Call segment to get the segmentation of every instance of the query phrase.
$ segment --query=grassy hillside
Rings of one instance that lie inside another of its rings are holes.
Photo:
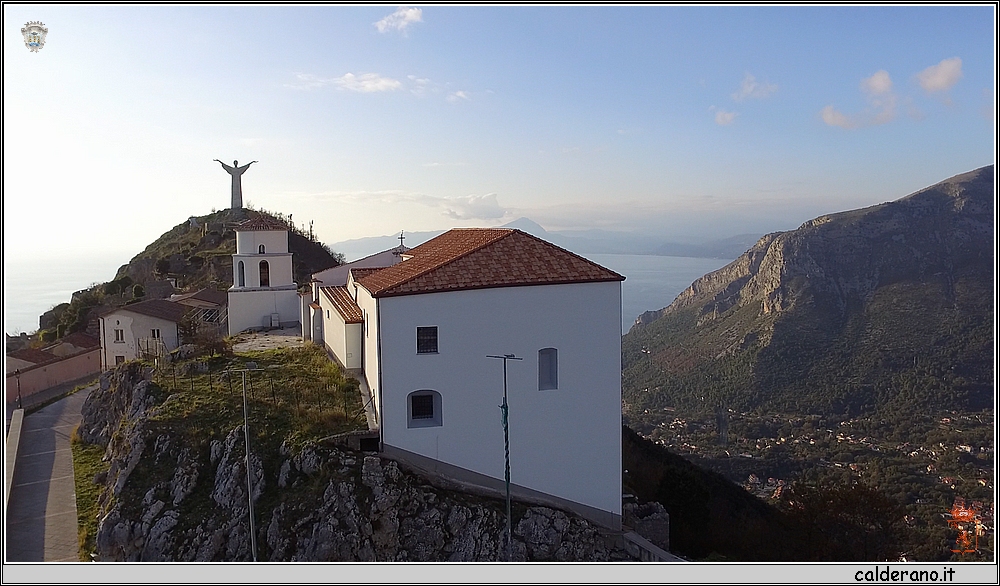
[[[213,287],[224,290],[232,285],[232,256],[235,252],[235,225],[251,216],[264,215],[287,225],[289,229],[289,250],[293,255],[293,277],[298,284],[308,283],[313,273],[342,263],[344,258],[296,228],[280,214],[274,214],[264,211],[226,209],[205,216],[193,217],[160,236],[119,270],[118,277],[128,276],[134,281],[143,284],[168,277],[176,279],[179,287],[185,290],[193,290],[203,287]]]

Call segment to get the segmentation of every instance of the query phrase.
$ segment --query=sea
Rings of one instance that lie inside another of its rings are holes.
[[[622,333],[627,333],[639,315],[647,311],[662,309],[668,305],[698,278],[727,265],[735,259],[704,258],[648,255],[599,254],[584,254],[585,257],[626,277],[622,285]]]
[[[43,259],[32,261],[5,260],[3,271],[4,290],[3,303],[5,332],[12,335],[35,332],[38,328],[38,316],[60,303],[69,302],[72,294],[93,284],[113,280],[117,269],[128,260],[111,256],[106,258],[73,259],[69,258]],[[585,257],[625,276],[622,286],[622,332],[627,332],[641,313],[666,307],[696,279],[729,263],[727,259],[642,255],[606,254],[586,254]]]
[[[32,261],[4,259],[3,272],[3,305],[4,331],[11,335],[35,332],[39,327],[39,316],[56,305],[70,301],[72,294],[93,284],[113,280],[119,267],[128,262],[128,256],[109,255],[105,257],[74,258],[70,257],[37,259]]]

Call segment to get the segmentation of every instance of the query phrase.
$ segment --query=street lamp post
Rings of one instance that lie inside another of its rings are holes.
[[[507,360],[523,360],[513,354],[506,354],[501,356],[493,355],[488,355],[487,358],[499,359],[503,359],[504,385],[503,401],[500,407],[502,415],[502,424],[504,432],[505,462],[506,513],[507,557],[507,561],[512,561],[512,539],[511,516],[510,471],[509,442],[509,410],[507,398]]]
[[[15,369],[14,374],[15,374],[17,389],[17,399],[18,409],[23,409],[20,382],[20,376],[21,374],[19,369]]]

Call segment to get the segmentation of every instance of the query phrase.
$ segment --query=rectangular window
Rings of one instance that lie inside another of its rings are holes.
[[[434,397],[431,395],[415,395],[411,397],[412,403],[412,419],[434,419]]]
[[[117,343],[123,343],[124,341],[124,333],[123,329],[115,329],[114,332],[115,336],[115,340],[113,340]]]
[[[160,329],[156,328],[155,328],[151,330],[151,338],[156,339],[160,339],[161,335],[160,334]]]
[[[417,327],[417,353],[421,354],[438,353],[438,330],[437,326],[430,326],[428,327]]]
[[[116,355],[115,358],[115,364],[117,365],[121,364],[125,362],[125,356],[121,355]]]
[[[558,360],[557,349],[553,348],[545,348],[538,351],[538,386],[539,390],[552,390],[558,388]]]
[[[407,397],[407,428],[439,427],[442,425],[442,400],[439,392],[426,389],[410,393]]]

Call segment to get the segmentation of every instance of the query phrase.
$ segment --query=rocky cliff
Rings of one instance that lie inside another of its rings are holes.
[[[768,234],[731,264],[697,280],[664,310],[644,313],[624,340],[624,366],[641,385],[662,386],[648,366],[655,363],[661,371],[681,375],[702,368],[698,376],[716,379],[734,401],[756,394],[754,401],[798,387],[838,385],[848,380],[862,391],[877,391],[879,374],[925,363],[964,373],[956,383],[968,391],[965,398],[976,404],[989,376],[988,332],[978,326],[992,322],[994,247],[994,168],[990,166],[957,176],[893,202],[817,218],[790,232]],[[708,372],[725,361],[724,372]]]
[[[150,371],[137,363],[128,363],[102,377],[100,389],[91,394],[84,407],[80,435],[83,441],[105,446],[110,470],[94,479],[102,486],[96,556],[104,561],[244,561],[252,558],[248,508],[253,501],[258,560],[277,561],[495,561],[504,558],[505,515],[502,501],[445,489],[373,453],[359,453],[332,444],[311,443],[296,447],[285,441],[273,455],[261,447],[252,449],[249,464],[253,493],[248,499],[246,459],[242,426],[220,432],[214,440],[207,434],[181,434],[158,423],[160,414],[171,408],[172,397],[150,380]],[[514,560],[607,561],[632,559],[623,548],[620,537],[563,511],[514,503]]]

